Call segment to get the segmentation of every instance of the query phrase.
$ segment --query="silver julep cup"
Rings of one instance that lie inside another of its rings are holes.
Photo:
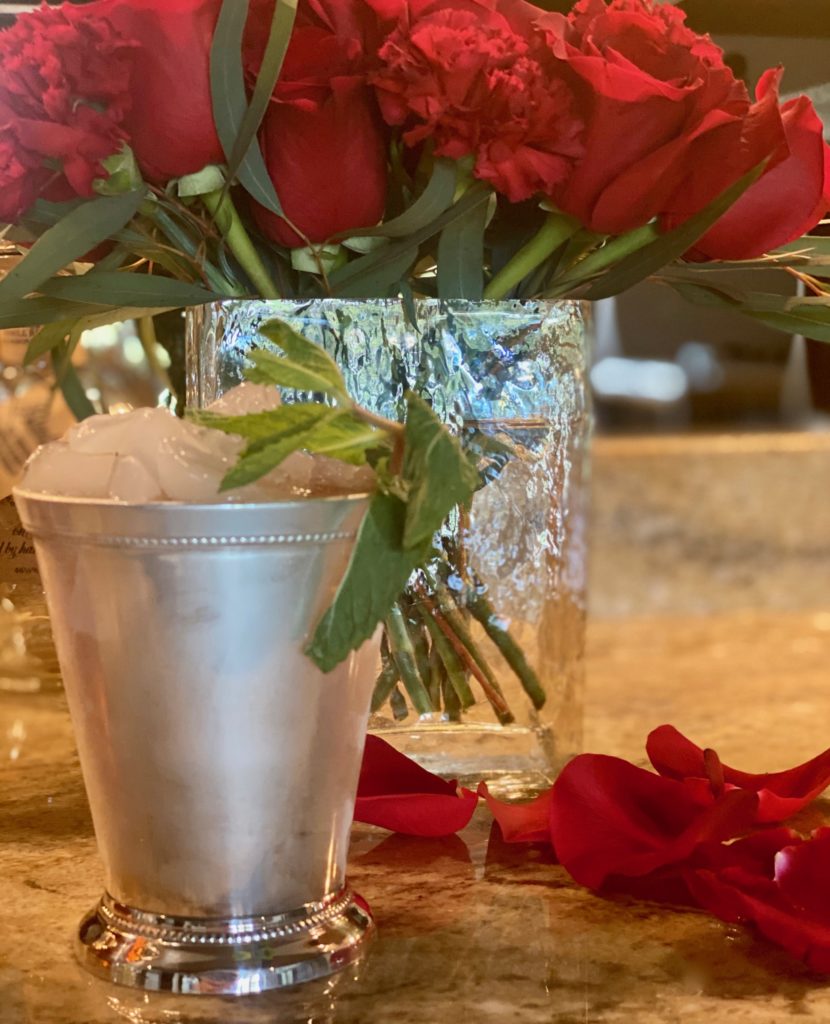
[[[373,929],[368,908],[346,886],[345,863],[376,659],[371,643],[324,676],[302,651],[343,575],[367,501],[360,496],[267,504],[137,505],[40,495],[18,489],[15,497],[23,524],[35,540],[106,883],[106,895],[80,926],[77,947],[82,963],[99,975],[136,988],[239,995],[316,979],[355,960]]]

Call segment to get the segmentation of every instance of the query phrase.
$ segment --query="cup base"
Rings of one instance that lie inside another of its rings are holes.
[[[114,983],[138,989],[198,995],[245,995],[294,986],[330,975],[359,959],[375,930],[370,910],[360,896],[347,889],[327,899],[278,915],[220,919],[179,918],[140,911],[114,901],[107,893],[81,923],[75,949],[82,965],[97,976]]]

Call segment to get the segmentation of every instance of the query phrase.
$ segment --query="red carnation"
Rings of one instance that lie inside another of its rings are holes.
[[[784,136],[777,104],[761,101],[752,105],[744,86],[724,63],[722,51],[705,36],[697,35],[684,25],[685,14],[670,4],[657,5],[647,0],[581,0],[567,18],[551,13],[538,19],[550,45],[572,75],[586,123],[585,154],[568,180],[551,195],[558,205],[594,231],[616,235],[642,225],[671,207],[678,195],[696,212],[781,146]]]
[[[516,203],[540,192],[549,192],[563,182],[580,150],[581,123],[574,114],[571,92],[531,33],[518,30],[496,3],[462,2],[450,4],[413,4],[379,51],[381,68],[372,76],[386,123],[404,128],[404,141],[411,146],[432,139],[436,155],[459,159],[471,155],[474,159],[474,174]]]
[[[14,220],[23,213],[47,182],[54,182],[56,194],[91,195],[94,179],[104,175],[102,161],[119,150],[126,136],[123,123],[130,106],[131,45],[100,18],[83,16],[79,9],[67,5],[57,9],[45,7],[19,16],[14,25],[0,34],[0,193],[3,197],[0,208],[3,219]]]

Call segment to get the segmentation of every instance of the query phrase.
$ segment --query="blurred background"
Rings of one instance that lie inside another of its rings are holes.
[[[647,283],[619,298],[595,304],[596,347],[592,377],[598,431],[611,434],[695,431],[754,431],[780,429],[823,429],[830,425],[830,347],[799,337],[791,338],[726,312],[691,306],[666,287]],[[826,124],[830,125],[830,0],[680,0],[693,29],[710,33],[723,48],[733,69],[752,89],[765,67],[785,65],[784,94],[809,93]],[[175,314],[156,324],[157,339],[130,326],[102,330],[87,345],[87,365],[82,374],[91,399],[117,403],[124,372],[130,385],[167,388],[168,351],[180,343],[181,321]],[[15,14],[37,5],[0,0],[0,26],[10,23]],[[0,366],[8,395],[19,378],[19,370],[7,362]],[[572,0],[535,0],[551,10],[567,10]]]

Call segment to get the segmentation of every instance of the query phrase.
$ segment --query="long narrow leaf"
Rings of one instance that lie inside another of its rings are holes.
[[[237,140],[248,109],[242,60],[242,42],[249,9],[249,0],[224,0],[215,31],[210,56],[210,77],[214,119],[217,133],[226,156],[230,162],[234,153]],[[282,215],[282,209],[258,145],[251,145],[238,170],[237,178],[253,198],[277,215]]]
[[[76,372],[68,358],[62,359],[53,355],[53,362],[56,372],[56,381],[69,407],[76,419],[81,420],[95,414],[96,410],[90,401]]]
[[[38,291],[52,298],[81,302],[96,303],[110,307],[131,306],[166,307],[171,308],[205,304],[221,297],[217,294],[194,284],[155,275],[99,271],[95,270],[82,275],[53,278],[39,286]]]
[[[488,213],[488,203],[483,203],[470,208],[466,214],[445,227],[440,236],[438,250],[438,288],[440,299],[461,299],[481,301],[483,291],[484,237]]]
[[[267,109],[280,74],[291,37],[296,16],[298,0],[276,0],[269,37],[261,66],[251,99],[240,126],[229,161],[229,176],[231,180],[236,176],[252,145],[256,145],[256,135]]]
[[[457,175],[455,162],[444,158],[438,158],[435,162],[429,182],[422,193],[413,204],[397,217],[379,226],[346,233],[348,237],[375,237],[404,238],[424,227],[438,217],[452,204],[455,192]]]
[[[80,317],[100,311],[98,304],[83,303],[43,297],[35,297],[3,303],[0,307],[0,331],[11,328],[38,327],[66,320],[70,322]]]
[[[625,291],[685,254],[723,215],[758,178],[764,169],[765,163],[755,168],[725,191],[705,208],[674,230],[661,235],[657,240],[634,252],[620,261],[614,268],[606,273],[580,297],[592,300],[607,298]]]
[[[41,284],[101,243],[118,233],[137,213],[145,197],[145,192],[139,191],[115,196],[99,197],[71,210],[57,223],[46,231],[31,248],[24,259],[0,282],[0,301],[19,299],[37,290]]]
[[[397,270],[397,276],[391,279],[396,281],[405,274],[417,253],[417,247],[423,242],[440,233],[444,228],[458,219],[466,216],[471,209],[481,205],[486,206],[489,201],[490,192],[486,187],[475,185],[458,202],[428,224],[401,241],[393,243],[356,260],[330,275],[330,284],[335,295],[370,297],[369,284],[376,280],[378,271],[384,272],[388,265]],[[385,276],[391,276],[391,269]]]

